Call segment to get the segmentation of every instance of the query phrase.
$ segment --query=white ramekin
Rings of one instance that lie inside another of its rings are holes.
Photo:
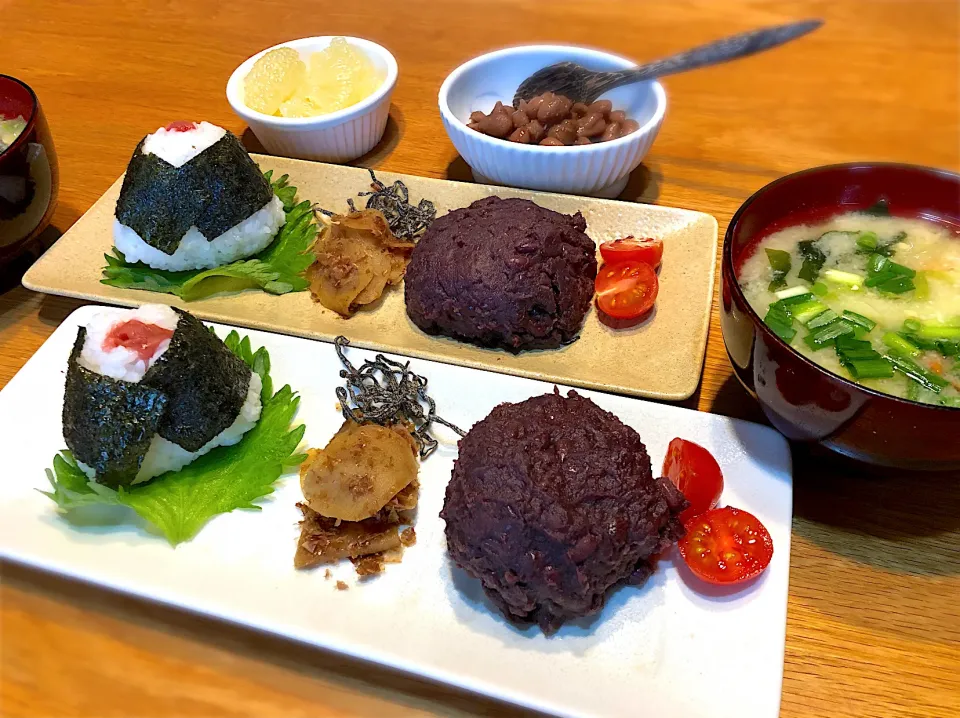
[[[398,69],[394,56],[382,46],[362,38],[344,37],[348,43],[364,51],[377,69],[385,74],[385,80],[376,92],[355,105],[326,115],[304,118],[287,118],[268,115],[250,109],[244,102],[244,80],[256,61],[266,52],[281,47],[289,47],[297,50],[306,62],[310,54],[327,48],[334,36],[322,36],[294,40],[268,48],[248,59],[233,72],[227,83],[226,94],[231,107],[244,120],[269,153],[296,158],[339,163],[351,161],[371,150],[382,138],[388,117],[391,96],[397,81]]]
[[[447,132],[456,149],[471,168],[477,181],[561,193],[614,197],[624,189],[631,171],[639,165],[654,141],[664,117],[667,99],[662,86],[656,81],[622,87],[605,94],[604,98],[642,125],[638,131],[613,141],[570,147],[545,147],[519,144],[491,137],[468,128],[466,123],[473,110],[488,112],[498,100],[509,105],[520,82],[537,70],[560,61],[574,61],[592,70],[618,70],[635,66],[629,59],[594,49],[560,45],[531,45],[506,48],[477,57],[457,68],[444,80],[439,93],[439,109]]]

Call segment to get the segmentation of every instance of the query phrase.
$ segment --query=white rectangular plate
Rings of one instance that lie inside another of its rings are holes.
[[[549,639],[533,628],[521,631],[506,623],[487,603],[477,582],[453,567],[446,555],[440,511],[456,452],[455,435],[440,426],[441,449],[422,464],[416,544],[381,576],[360,583],[349,563],[334,568],[334,577],[351,585],[340,592],[322,570],[298,572],[291,565],[297,537],[299,482],[293,474],[282,478],[276,492],[263,501],[263,512],[239,511],[214,519],[194,540],[175,548],[135,525],[69,521],[37,490],[49,487],[44,472],[63,443],[60,418],[65,365],[77,330],[97,308],[84,306],[69,317],[0,394],[0,453],[5,459],[0,478],[0,555],[7,559],[393,667],[527,707],[563,716],[774,717],[778,715],[782,676],[792,508],[790,457],[787,442],[770,428],[675,407],[587,391],[581,392],[640,432],[657,469],[673,436],[691,438],[711,450],[724,470],[726,482],[722,502],[751,511],[767,525],[776,547],[771,566],[756,582],[739,592],[710,594],[680,573],[670,550],[645,587],[617,589],[598,618],[569,625]],[[306,424],[305,444],[322,448],[341,423],[334,392],[340,366],[331,344],[249,330],[253,344],[270,350],[275,387],[288,383],[303,396],[298,420]],[[466,429],[503,401],[518,401],[553,389],[545,382],[414,359],[413,369],[427,378],[441,415]],[[348,355],[355,364],[374,353],[352,348]],[[222,337],[229,329],[214,325]]]

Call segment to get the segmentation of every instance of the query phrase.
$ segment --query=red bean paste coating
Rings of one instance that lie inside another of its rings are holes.
[[[405,299],[408,316],[419,328],[430,334],[442,334],[483,346],[501,347],[514,352],[524,349],[555,348],[576,339],[592,301],[597,268],[595,243],[584,233],[587,224],[579,212],[570,217],[539,206],[528,200],[489,197],[435,219],[414,249],[405,275]]]
[[[655,569],[651,559],[685,534],[677,515],[689,504],[667,478],[654,479],[649,457],[638,433],[573,390],[565,397],[556,391],[521,402],[500,404],[462,438],[442,511],[448,550],[455,563],[481,582],[486,593],[507,619],[519,625],[535,623],[549,635],[566,621],[600,612],[609,590],[621,583],[642,584]]]

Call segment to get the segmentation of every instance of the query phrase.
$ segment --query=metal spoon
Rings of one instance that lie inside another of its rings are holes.
[[[592,103],[609,90],[625,85],[737,59],[778,46],[815,30],[823,24],[823,20],[813,19],[739,34],[683,52],[634,68],[613,72],[593,71],[572,62],[561,62],[539,70],[520,84],[513,100],[514,107],[522,100],[527,100],[548,91],[568,97],[575,102]]]

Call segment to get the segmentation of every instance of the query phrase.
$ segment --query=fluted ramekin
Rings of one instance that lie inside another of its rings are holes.
[[[622,192],[632,171],[638,166],[651,147],[662,123],[666,108],[666,97],[662,86],[656,81],[640,83],[616,89],[603,96],[641,125],[640,129],[619,139],[590,145],[559,147],[519,144],[488,136],[469,128],[467,124],[471,111],[489,112],[498,100],[509,105],[520,82],[537,70],[560,61],[574,61],[592,70],[618,70],[635,66],[631,60],[599,50],[566,45],[529,45],[506,48],[477,57],[460,66],[446,78],[439,91],[439,108],[446,131],[457,150],[473,171],[475,179],[480,182],[562,193],[614,197]]]
[[[340,163],[348,162],[373,149],[383,136],[389,113],[390,99],[397,81],[398,69],[394,56],[382,46],[362,38],[344,37],[349,44],[362,50],[385,77],[380,87],[371,95],[353,106],[331,113],[314,117],[300,118],[277,117],[252,110],[244,103],[244,80],[256,61],[267,52],[280,47],[287,47],[297,50],[306,62],[310,54],[325,49],[335,36],[321,36],[294,40],[268,48],[248,59],[235,70],[228,81],[226,91],[228,101],[237,115],[244,119],[257,138],[269,153],[295,158]]]

